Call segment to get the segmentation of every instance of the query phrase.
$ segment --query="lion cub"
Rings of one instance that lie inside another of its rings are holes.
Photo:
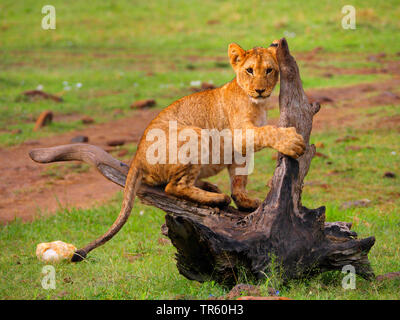
[[[129,217],[137,191],[142,181],[150,186],[163,186],[168,194],[202,204],[212,206],[227,206],[232,199],[212,184],[202,180],[216,174],[227,166],[231,182],[231,196],[240,210],[253,211],[258,207],[259,201],[248,197],[246,190],[247,174],[236,174],[245,164],[236,162],[236,157],[231,161],[223,161],[222,156],[216,161],[200,161],[201,148],[191,154],[183,163],[170,151],[174,142],[177,149],[184,146],[186,142],[178,139],[175,143],[171,136],[171,124],[174,124],[175,134],[179,135],[188,131],[197,133],[196,142],[204,142],[201,130],[214,129],[221,131],[238,132],[243,135],[239,145],[226,139],[220,153],[225,155],[227,146],[232,148],[231,154],[246,155],[249,132],[252,132],[252,150],[257,151],[268,146],[286,155],[296,158],[303,154],[305,147],[302,136],[296,133],[295,128],[278,128],[274,126],[266,125],[266,102],[280,77],[276,53],[278,42],[274,42],[269,48],[256,47],[246,51],[236,44],[230,44],[228,50],[229,59],[236,76],[233,80],[219,88],[192,94],[176,101],[161,112],[147,127],[139,143],[136,154],[132,162],[126,182],[121,212],[111,228],[101,237],[76,252],[71,261],[79,261],[86,257],[87,253],[112,238],[121,228]],[[154,132],[165,133],[165,139],[162,143],[166,150],[162,162],[155,162],[148,157],[154,146]]]

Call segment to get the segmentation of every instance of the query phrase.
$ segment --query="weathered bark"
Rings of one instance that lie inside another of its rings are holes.
[[[286,40],[282,39],[279,44],[277,53],[280,69],[281,82],[280,97],[280,126],[294,126],[302,134],[307,145],[305,154],[296,160],[280,154],[271,184],[271,189],[263,203],[255,212],[248,214],[231,207],[221,209],[202,206],[167,195],[163,190],[142,185],[137,196],[144,202],[166,211],[166,226],[162,229],[177,249],[177,266],[181,274],[188,278],[200,281],[215,280],[221,283],[235,283],[241,271],[256,278],[265,278],[273,264],[278,265],[284,279],[304,277],[328,270],[341,270],[343,266],[350,264],[354,267],[357,273],[367,278],[374,276],[368,260],[368,253],[375,242],[375,238],[357,239],[357,234],[350,230],[352,224],[343,222],[325,222],[325,208],[309,209],[301,205],[301,193],[304,180],[315,152],[315,147],[309,144],[313,115],[319,111],[319,104],[310,104],[304,93],[297,64],[289,52]],[[80,160],[94,165],[105,177],[123,187],[129,167],[96,146],[84,144],[75,144],[31,151],[30,155],[33,160],[44,163],[56,161]]]

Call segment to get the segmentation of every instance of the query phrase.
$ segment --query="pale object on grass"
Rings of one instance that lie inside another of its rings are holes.
[[[52,249],[48,249],[43,253],[42,258],[45,261],[57,261],[59,260],[59,256],[56,251],[55,251]]]
[[[59,262],[63,260],[70,260],[72,256],[77,249],[74,245],[70,244],[60,241],[53,241],[55,242],[43,243],[38,244],[36,250],[36,254],[39,260],[46,262]]]
[[[201,81],[199,80],[194,80],[196,81],[191,81],[190,84],[190,86],[200,86],[201,85]]]

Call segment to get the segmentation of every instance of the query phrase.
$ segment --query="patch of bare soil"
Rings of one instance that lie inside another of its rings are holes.
[[[400,116],[398,115],[390,117],[385,117],[375,122],[375,126],[378,128],[391,129],[398,130],[396,131],[400,132]]]
[[[60,208],[72,207],[85,208],[89,207],[96,203],[102,203],[112,197],[121,188],[107,181],[92,168],[83,173],[72,169],[62,177],[53,178],[48,176],[49,165],[37,164],[30,159],[28,153],[33,148],[47,147],[70,143],[71,139],[79,135],[89,137],[89,142],[108,150],[112,149],[106,142],[119,139],[127,142],[137,142],[148,124],[156,115],[160,111],[154,110],[140,110],[134,116],[102,124],[93,125],[82,130],[67,133],[34,141],[28,141],[18,146],[9,148],[0,148],[0,223],[7,223],[18,217],[25,221],[32,220],[39,211],[53,212]]]
[[[400,78],[395,78],[383,82],[359,84],[343,87],[332,88],[310,89],[305,91],[311,103],[316,101],[321,104],[322,108],[315,116],[313,122],[313,132],[327,130],[331,128],[345,127],[351,125],[354,127],[360,126],[355,122],[359,117],[360,109],[368,109],[369,107],[391,105],[396,105],[400,104],[400,94],[398,93],[400,86]],[[371,123],[371,129],[376,128],[384,128],[383,122],[388,123],[391,128],[400,127],[400,123],[398,121],[398,117],[383,118],[382,122]],[[278,95],[276,94],[270,98],[270,105],[272,109],[278,105]],[[275,125],[278,119],[271,119],[270,123]]]
[[[314,117],[313,130],[326,130],[333,127],[333,128],[349,126],[351,124],[354,128],[361,125],[356,123],[359,118],[359,109],[368,109],[369,107],[391,105],[396,105],[400,104],[400,96],[395,92],[399,90],[400,79],[394,79],[384,82],[364,84],[360,84],[342,88],[329,88],[317,90],[308,90],[307,93],[311,101],[319,101],[322,106],[331,104],[332,108],[321,108],[320,112]],[[392,127],[400,127],[399,122],[392,118]],[[383,128],[377,123],[370,123],[371,129],[376,128]],[[330,99],[331,101],[324,103],[323,99]]]
[[[147,125],[157,114],[159,110],[138,110],[135,116],[105,123],[92,125],[83,130],[68,133],[35,141],[28,141],[16,147],[0,149],[0,223],[7,223],[18,217],[25,221],[29,221],[33,219],[39,210],[53,212],[60,208],[70,207],[85,208],[89,207],[96,203],[103,203],[111,198],[120,188],[107,181],[92,168],[83,172],[71,169],[68,173],[55,179],[48,175],[49,165],[38,164],[29,159],[28,152],[33,148],[53,146],[70,143],[71,139],[80,136],[89,138],[89,143],[97,145],[108,151],[113,149],[110,145],[110,141],[121,141],[125,144],[138,141]],[[394,78],[385,82],[362,84],[337,88],[312,89],[307,91],[311,101],[320,101],[322,105],[320,112],[315,116],[313,130],[319,131],[328,130],[332,128],[357,125],[356,121],[359,108],[366,108],[374,106],[382,106],[390,104],[400,104],[399,90],[400,78]],[[388,117],[379,122],[372,123],[372,128],[387,127],[395,127],[400,130],[400,117]],[[116,153],[115,157],[130,156],[124,147]],[[271,98],[271,105],[278,106],[278,100],[276,95]],[[276,120],[270,123],[275,124]]]

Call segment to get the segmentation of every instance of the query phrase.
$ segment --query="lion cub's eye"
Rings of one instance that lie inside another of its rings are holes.
[[[246,70],[249,74],[253,74],[253,69],[251,68],[247,68]]]
[[[268,74],[272,72],[274,70],[272,68],[268,68],[267,70],[266,68],[266,74]]]

